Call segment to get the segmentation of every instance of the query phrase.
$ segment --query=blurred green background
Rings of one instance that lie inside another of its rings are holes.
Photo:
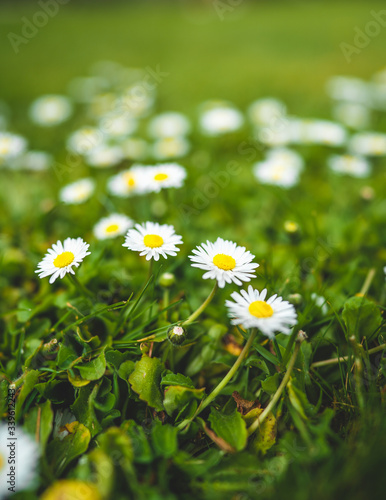
[[[130,67],[160,66],[161,70],[170,73],[159,88],[160,108],[188,110],[203,100],[210,98],[223,98],[232,100],[242,107],[257,97],[264,95],[276,95],[286,100],[292,113],[306,113],[310,115],[328,116],[324,88],[326,79],[332,74],[350,74],[367,78],[384,64],[384,49],[386,45],[386,27],[358,54],[353,54],[351,63],[347,62],[340,47],[341,42],[353,44],[356,27],[363,29],[372,18],[371,10],[379,11],[385,8],[384,1],[292,1],[204,0],[146,1],[123,1],[89,2],[70,0],[66,5],[59,5],[58,13],[15,53],[8,38],[10,32],[20,35],[24,17],[30,20],[41,7],[36,1],[7,2],[2,0],[0,10],[1,69],[0,97],[12,105],[20,107],[42,93],[64,92],[71,77],[86,74],[89,66],[97,60],[114,60]]]

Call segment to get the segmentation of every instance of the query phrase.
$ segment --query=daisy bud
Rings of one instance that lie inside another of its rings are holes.
[[[179,325],[174,325],[169,328],[167,334],[168,334],[168,338],[171,343],[178,346],[182,344],[186,338],[187,337],[187,333],[186,329]]]
[[[172,273],[166,272],[161,275],[159,281],[160,286],[165,287],[163,288],[168,288],[174,285],[176,281],[175,275]]]

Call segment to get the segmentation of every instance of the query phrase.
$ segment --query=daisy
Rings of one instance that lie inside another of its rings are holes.
[[[73,266],[78,267],[83,260],[85,256],[90,255],[90,252],[88,252],[89,244],[85,243],[81,238],[66,238],[63,243],[58,240],[57,243],[52,245],[52,248],[48,249],[48,252],[43,259],[38,265],[38,269],[34,272],[39,273],[39,278],[51,276],[49,283],[51,284],[59,277],[62,279],[67,273],[76,274],[72,268]]]
[[[27,146],[27,141],[21,136],[7,132],[0,132],[0,162],[14,159],[20,155],[26,150]]]
[[[150,122],[148,128],[148,132],[150,136],[156,139],[169,138],[173,138],[182,136],[187,135],[190,131],[190,123],[186,116],[180,113],[176,112],[166,112],[154,117]]]
[[[29,113],[31,120],[35,123],[41,126],[46,127],[54,126],[64,122],[70,117],[73,111],[73,107],[71,102],[67,97],[59,95],[48,95],[40,97],[33,102],[30,108]]]
[[[381,156],[386,155],[386,133],[370,132],[361,132],[352,136],[349,145],[349,150],[355,154],[369,156]]]
[[[168,138],[164,138],[159,140],[154,143],[152,149],[153,157],[159,160],[165,160],[175,158],[179,158],[185,156],[189,152],[190,148],[190,143],[183,137],[170,137]]]
[[[175,256],[180,249],[176,246],[182,244],[182,237],[175,234],[174,226],[168,225],[161,225],[157,223],[149,222],[145,222],[143,225],[136,224],[135,229],[130,229],[127,234],[124,246],[131,250],[140,252],[140,256],[146,256],[146,260],[150,260],[152,258],[157,261],[159,260],[159,256],[161,255],[166,259],[168,255]]]
[[[363,178],[368,177],[371,173],[371,168],[370,164],[367,159],[359,156],[349,155],[334,155],[327,160],[329,168],[333,171],[339,174],[346,174],[355,177],[359,178]]]
[[[59,195],[59,200],[67,204],[80,204],[86,201],[90,198],[93,193],[95,189],[95,181],[90,178],[85,178],[65,186],[60,190]]]
[[[183,184],[186,177],[186,171],[183,167],[176,163],[171,163],[169,164],[162,164],[152,167],[148,167],[146,170],[150,189],[155,192],[159,192],[163,188],[180,188]]]
[[[272,339],[276,331],[288,335],[291,329],[297,322],[297,315],[294,306],[275,294],[266,301],[267,290],[265,288],[261,293],[250,285],[247,291],[243,290],[239,293],[234,291],[231,295],[234,302],[227,300],[226,305],[229,310],[232,325],[243,325],[244,328],[257,328],[265,335]]]
[[[265,126],[263,125],[272,126],[278,120],[283,118],[286,114],[286,107],[284,103],[274,98],[263,98],[255,101],[249,106],[248,110],[248,114],[249,118],[253,125],[260,126]]]
[[[52,155],[46,152],[42,151],[29,151],[16,158],[11,162],[10,167],[16,170],[20,170],[41,171],[47,170],[53,163],[53,159]]]
[[[203,279],[216,279],[220,288],[224,288],[226,283],[234,283],[239,286],[242,285],[242,281],[250,281],[250,279],[255,277],[254,271],[260,265],[251,261],[256,257],[243,247],[237,246],[237,244],[228,240],[224,240],[220,237],[213,243],[208,241],[192,251],[194,255],[188,256],[192,262],[192,267],[196,267],[208,271],[203,275]]]
[[[126,215],[114,213],[98,221],[93,228],[93,232],[96,238],[100,240],[113,238],[117,236],[125,234],[129,228],[133,226],[133,221],[128,217]]]
[[[8,489],[11,485],[6,481],[10,481],[12,477],[8,475],[11,471],[10,466],[14,467],[15,477],[15,484],[14,488],[15,492],[19,492],[28,488],[32,485],[37,476],[37,467],[40,453],[38,444],[33,438],[17,427],[13,437],[14,441],[10,438],[7,425],[3,423],[0,426],[0,498],[6,498],[9,493]],[[12,463],[9,463],[8,460],[16,460]],[[13,442],[16,449],[11,448]],[[13,457],[13,451],[15,454]]]
[[[260,183],[265,184],[276,185],[285,188],[291,188],[297,184],[303,167],[303,160],[298,154],[289,150],[277,150],[276,152],[270,153],[264,161],[256,163],[253,168],[253,172],[256,178]]]
[[[103,143],[103,136],[102,132],[98,129],[93,127],[84,127],[72,133],[69,137],[67,141],[67,146],[69,150],[75,153],[82,155],[89,153]]]
[[[316,144],[322,144],[330,146],[340,146],[344,145],[347,139],[347,133],[344,127],[340,124],[325,120],[312,120],[309,127],[309,142]]]
[[[136,165],[128,169],[120,172],[112,177],[108,180],[107,189],[112,195],[120,197],[126,197],[137,194],[142,194],[150,192],[148,177],[148,168],[141,165]]]
[[[200,124],[203,134],[210,136],[216,136],[236,131],[241,128],[244,122],[244,117],[238,110],[226,104],[222,105],[217,105],[206,110],[202,114],[200,118]]]
[[[109,167],[114,166],[121,162],[123,158],[123,154],[121,148],[118,146],[112,146],[105,144],[101,144],[87,154],[85,158],[88,165],[98,168],[105,168]]]
[[[344,102],[336,105],[333,109],[333,114],[334,118],[342,123],[346,126],[353,129],[363,129],[369,126],[370,122],[370,111],[368,107],[364,105],[359,103]]]
[[[115,111],[107,114],[102,117],[100,121],[99,125],[101,129],[108,137],[117,138],[127,137],[128,136],[135,132],[138,126],[137,120],[135,120],[129,113],[123,112]]]
[[[331,98],[337,100],[367,104],[370,100],[370,84],[356,77],[334,76],[327,83],[327,92]]]

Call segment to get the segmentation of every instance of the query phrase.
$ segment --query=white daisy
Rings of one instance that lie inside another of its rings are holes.
[[[30,107],[29,114],[32,121],[37,124],[44,127],[54,126],[64,122],[70,117],[73,111],[73,107],[71,102],[67,97],[59,95],[45,95],[47,96],[42,96],[35,100]]]
[[[386,155],[386,133],[370,132],[361,132],[352,136],[349,145],[349,149],[355,154],[369,156],[381,156]]]
[[[216,136],[236,131],[241,128],[244,122],[244,117],[238,110],[228,105],[224,104],[225,105],[217,105],[206,110],[201,115],[200,120],[200,124],[203,134],[210,136]]]
[[[243,290],[239,293],[234,291],[231,295],[234,302],[227,300],[226,305],[229,310],[232,325],[243,325],[244,328],[258,328],[262,333],[270,338],[274,337],[275,332],[290,335],[291,328],[297,323],[297,315],[294,306],[275,294],[266,301],[267,289],[260,292],[249,285],[248,291]]]
[[[93,167],[100,168],[105,168],[109,167],[114,166],[121,162],[123,158],[123,154],[121,148],[118,146],[113,146],[106,144],[102,144],[91,150],[86,156],[85,159],[87,164]]]
[[[136,224],[135,229],[130,229],[127,234],[124,246],[131,250],[140,252],[140,256],[146,256],[146,260],[150,260],[152,258],[157,261],[159,260],[159,256],[161,255],[166,259],[168,255],[175,256],[180,249],[176,246],[182,244],[182,237],[176,234],[173,226],[169,225],[161,225],[157,223],[149,222],[145,222],[143,225]]]
[[[190,149],[190,144],[188,140],[183,137],[171,137],[167,138],[163,138],[157,141],[153,144],[152,151],[154,158],[160,160],[164,160],[183,157],[188,153]]]
[[[19,492],[32,486],[37,476],[37,469],[40,453],[38,443],[29,435],[23,431],[20,427],[16,427],[15,435],[10,437],[7,425],[3,423],[0,426],[0,499],[6,498],[11,492],[7,489],[12,485],[6,481],[12,480],[12,476],[7,474],[15,473],[15,479],[14,491]]]
[[[148,128],[148,132],[150,136],[156,139],[180,137],[188,134],[190,130],[190,123],[186,116],[180,113],[176,112],[166,112],[154,117],[150,122]]]
[[[65,186],[60,190],[59,195],[59,200],[67,204],[80,204],[86,201],[90,198],[93,193],[95,189],[95,181],[91,178],[85,178]]]
[[[337,123],[325,120],[312,120],[309,126],[309,142],[316,144],[322,144],[330,146],[341,146],[346,143],[347,137],[347,133],[344,127]]]
[[[53,158],[51,154],[43,151],[29,151],[17,157],[10,163],[10,167],[16,170],[42,171],[46,170],[50,167],[53,162]]]
[[[356,156],[350,155],[334,155],[327,159],[328,167],[333,171],[339,174],[346,174],[354,177],[363,178],[368,177],[371,173],[371,166],[367,159],[363,157]]]
[[[22,154],[26,150],[27,146],[27,141],[21,136],[7,132],[0,132],[0,162],[5,161],[11,160],[17,157]]]
[[[141,165],[136,165],[128,169],[120,172],[112,177],[108,180],[107,189],[112,195],[120,197],[127,197],[138,194],[144,194],[150,192],[148,176],[148,168]]]
[[[243,281],[250,281],[250,279],[255,277],[254,271],[260,265],[251,261],[256,257],[243,247],[237,246],[237,244],[228,240],[224,240],[220,237],[213,243],[208,241],[192,251],[194,255],[188,256],[192,262],[192,267],[196,267],[208,271],[203,275],[203,279],[216,279],[220,288],[224,287],[226,283],[234,283],[240,286]]]
[[[100,121],[99,125],[101,129],[107,137],[118,138],[126,137],[130,135],[135,132],[138,126],[137,120],[132,117],[130,113],[115,111],[107,114],[102,117]]]
[[[303,168],[303,159],[296,153],[286,149],[281,149],[268,154],[267,158],[263,161],[255,163],[253,168],[253,172],[256,178],[260,183],[265,184],[276,185],[285,188],[290,188],[297,184],[299,180],[300,174]]]
[[[183,184],[186,177],[186,171],[183,167],[176,163],[171,163],[169,164],[162,164],[152,167],[148,167],[146,170],[150,189],[155,192],[159,192],[163,188],[180,188]]]
[[[358,78],[342,76],[333,76],[327,83],[327,92],[331,98],[338,100],[366,104],[371,100],[370,93],[370,84],[367,82]]]
[[[333,109],[333,114],[334,118],[342,123],[346,126],[353,129],[362,129],[368,127],[370,120],[370,111],[368,107],[364,105],[359,103],[344,102],[336,105]]]
[[[72,268],[73,266],[78,267],[83,260],[85,256],[90,255],[90,252],[88,252],[89,244],[85,243],[82,238],[66,238],[63,243],[58,240],[57,243],[52,245],[52,248],[48,249],[47,253],[43,259],[38,265],[38,269],[34,272],[39,273],[40,278],[51,276],[49,283],[53,283],[58,277],[63,278],[67,273],[76,274]]]
[[[67,145],[68,149],[78,154],[83,155],[89,153],[103,143],[103,136],[102,132],[98,129],[94,127],[84,127],[72,133],[69,137],[67,141]]]
[[[249,118],[253,125],[260,126],[268,126],[273,127],[275,123],[279,120],[283,119],[286,114],[286,107],[284,103],[274,98],[268,98],[270,97],[256,100],[249,106],[248,110],[248,114]]]
[[[133,221],[128,217],[126,215],[114,213],[98,221],[93,228],[93,232],[96,238],[100,240],[113,238],[117,236],[125,234],[129,228],[133,226]]]

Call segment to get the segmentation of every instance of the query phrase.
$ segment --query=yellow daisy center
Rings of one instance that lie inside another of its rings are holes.
[[[250,314],[258,318],[267,318],[272,316],[274,312],[272,308],[267,302],[258,300],[251,303],[248,308]]]
[[[144,245],[151,248],[157,248],[163,245],[164,241],[162,237],[158,235],[154,234],[149,234],[144,237]]]
[[[3,139],[1,143],[0,144],[0,154],[7,154],[9,151],[10,147],[10,143],[11,143],[10,139]]]
[[[74,260],[74,255],[73,253],[69,251],[65,251],[56,257],[53,262],[54,266],[58,267],[59,268],[63,268],[71,264]]]
[[[105,231],[108,233],[111,233],[117,231],[119,228],[118,224],[112,224],[107,227],[106,227]]]
[[[216,254],[213,259],[213,263],[219,268],[226,271],[234,269],[236,267],[236,263],[235,259],[231,256],[223,254]]]
[[[159,173],[155,175],[154,180],[159,181],[163,181],[167,179],[168,177],[168,175],[164,173]]]
[[[132,175],[128,174],[126,174],[125,177],[126,182],[129,187],[134,187],[135,183],[134,177]]]

